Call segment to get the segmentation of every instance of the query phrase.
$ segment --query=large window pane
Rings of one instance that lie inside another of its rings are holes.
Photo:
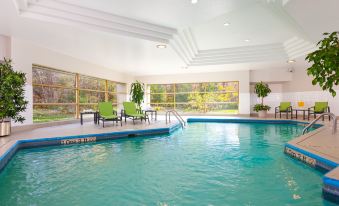
[[[153,84],[155,85],[151,85],[151,93],[173,93],[174,91],[174,85],[172,84]]]
[[[196,83],[192,84],[177,84],[175,85],[176,91],[176,93],[194,92],[204,92],[204,88],[202,84],[200,83]]]
[[[151,104],[151,107],[158,111],[164,111],[174,109],[174,104]]]
[[[74,105],[34,105],[33,108],[33,112],[34,122],[37,123],[41,123],[45,122],[56,121],[72,119],[75,117],[75,112],[76,106]]]
[[[115,108],[119,107],[119,111],[122,107],[122,102],[126,100],[126,84],[88,76],[71,73],[42,67],[34,65],[32,69],[33,73],[33,107],[34,109],[33,122],[44,122],[49,121],[71,119],[69,118],[79,117],[79,113],[88,109],[97,110],[98,102],[103,102],[106,100],[111,102]],[[75,101],[79,98],[79,102]]]
[[[218,104],[214,103],[212,104],[208,104],[206,105],[208,113],[212,113],[210,114],[217,113],[234,114],[236,114],[238,111],[238,103],[227,103],[223,104],[217,103]]]
[[[74,88],[75,86],[75,74],[58,71],[49,69],[44,69],[37,67],[33,67],[32,76],[33,80],[33,84],[39,84],[48,85],[61,86],[70,88]]]
[[[93,103],[104,102],[105,100],[105,92],[101,92],[91,91],[81,90],[80,93],[80,103]]]
[[[117,83],[111,81],[107,81],[108,91],[111,92],[117,92]]]
[[[167,85],[169,84],[161,85],[150,85],[150,102],[153,107],[162,111],[168,108],[172,109],[173,108],[181,112],[192,113],[236,113],[238,112],[239,92],[238,94],[239,87],[239,83],[235,81],[236,82],[224,82],[190,83]]]
[[[174,95],[172,94],[151,94],[151,102],[154,103],[172,103],[174,100]]]
[[[34,86],[33,91],[33,102],[36,103],[75,103],[76,100],[75,95],[75,91],[74,89],[70,89],[56,88],[50,87]]]
[[[105,80],[92,77],[88,77],[88,76],[81,75],[79,85],[80,89],[84,89],[95,90],[105,91],[106,80],[105,82]]]
[[[117,94],[115,93],[108,93],[108,101],[113,103],[117,103]]]

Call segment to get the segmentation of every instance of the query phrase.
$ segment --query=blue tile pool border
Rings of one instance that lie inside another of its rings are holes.
[[[63,140],[69,140],[82,139],[91,138],[95,137],[95,141],[111,140],[132,137],[137,137],[150,135],[154,135],[169,134],[173,132],[181,127],[179,123],[169,127],[150,129],[137,130],[133,130],[114,132],[91,134],[78,135],[68,136],[54,137],[34,139],[17,140],[0,158],[0,172],[2,171],[16,153],[18,150],[27,148],[38,147],[48,146],[61,145]]]

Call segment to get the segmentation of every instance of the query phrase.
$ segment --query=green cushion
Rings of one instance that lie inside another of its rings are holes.
[[[327,111],[326,110],[328,106],[328,102],[315,102],[314,111],[314,112],[318,113],[322,113]]]
[[[287,111],[290,106],[291,106],[291,102],[281,102],[279,108],[280,111],[283,112]]]
[[[137,109],[136,104],[133,102],[123,102],[123,106],[125,111],[125,114],[129,116],[140,117],[144,117],[144,114],[140,114]]]
[[[106,115],[108,116],[104,115],[101,115],[102,118],[107,119],[115,119],[119,117],[116,115]]]
[[[99,113],[101,117],[110,116],[114,115],[113,114],[113,107],[111,102],[100,102],[98,105],[99,109]]]

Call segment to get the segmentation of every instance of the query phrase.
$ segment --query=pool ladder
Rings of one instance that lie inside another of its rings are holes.
[[[166,124],[170,122],[171,122],[171,113],[173,114],[180,123],[183,128],[187,127],[186,126],[186,122],[179,114],[176,110],[170,110],[166,111]]]
[[[336,117],[334,113],[331,113],[327,112],[329,113],[324,113],[319,116],[311,122],[303,129],[302,134],[305,134],[308,130],[310,128],[321,118],[324,116],[328,115],[329,116],[333,119],[332,130],[332,134],[335,134],[337,130],[337,121]]]

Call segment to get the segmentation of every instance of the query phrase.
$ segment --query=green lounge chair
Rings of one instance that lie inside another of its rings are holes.
[[[292,117],[292,109],[291,102],[281,102],[280,105],[281,106],[275,107],[275,119],[278,112],[279,114],[280,112],[280,117],[281,119],[281,114],[284,113],[286,113],[286,117],[288,120],[288,116],[290,112],[291,114],[291,119]]]
[[[138,110],[135,103],[133,102],[123,102],[123,108],[124,106],[123,114],[125,118],[125,122],[126,122],[126,118],[131,118],[133,120],[133,124],[135,124],[135,120],[140,119],[141,121],[146,120],[144,121],[148,120],[149,125],[150,123],[150,121],[148,115],[144,114],[141,110]]]
[[[309,119],[311,114],[315,115],[314,116],[314,118],[316,118],[316,114],[322,114],[328,112],[330,112],[330,107],[328,106],[328,102],[315,102],[315,105],[312,107],[308,108],[308,121]],[[324,120],[324,115],[322,118],[323,122]],[[329,122],[330,120],[330,115],[329,117]]]
[[[118,122],[119,120],[122,127],[122,118],[118,116],[117,117],[117,112],[114,110],[111,102],[101,102],[98,104],[99,110],[99,121],[97,122],[100,122],[100,119],[103,123],[103,128],[104,126],[104,122],[107,121],[115,121],[118,125]]]

